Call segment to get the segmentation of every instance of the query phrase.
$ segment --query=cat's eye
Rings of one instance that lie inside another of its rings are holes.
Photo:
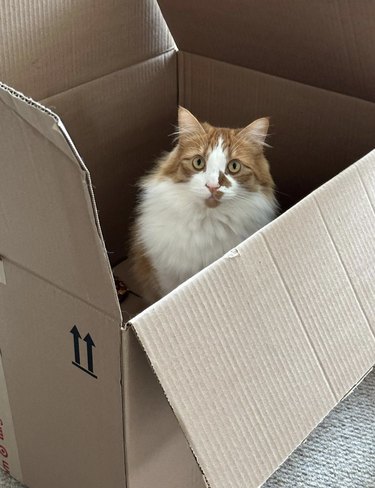
[[[192,164],[195,170],[196,169],[198,171],[202,171],[205,167],[205,161],[203,157],[201,156],[197,156],[192,160]]]
[[[232,174],[235,174],[239,172],[241,168],[241,163],[237,160],[233,160],[229,162],[227,166],[228,171]]]

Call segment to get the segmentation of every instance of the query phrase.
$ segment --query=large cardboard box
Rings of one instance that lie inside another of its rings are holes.
[[[370,2],[282,1],[159,0],[168,28],[155,0],[86,0],[51,2],[2,0],[0,11],[0,94],[0,466],[32,488],[228,488],[259,487],[343,397],[362,379],[375,363],[375,152],[369,153],[374,147],[375,121],[374,58],[375,6]],[[126,267],[127,231],[135,198],[135,181],[167,145],[180,103],[216,125],[240,126],[259,116],[271,115],[273,126],[269,156],[285,214],[154,305],[135,316],[127,305],[120,311],[110,266]],[[42,103],[31,101],[10,85]]]

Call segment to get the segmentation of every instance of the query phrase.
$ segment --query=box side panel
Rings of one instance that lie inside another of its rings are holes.
[[[369,201],[354,191],[359,184],[357,170],[349,169],[337,179],[330,182],[285,214],[169,295],[133,320],[134,326],[206,476],[210,486],[217,488],[259,486],[279,466],[330,410],[375,363],[375,341],[363,303],[368,295],[375,296],[374,281],[367,278],[368,246],[374,227],[374,219]],[[345,192],[348,214],[344,220],[333,208],[332,222],[323,219],[316,203],[329,200],[329,193]],[[356,246],[350,245],[351,228],[355,215],[361,224],[356,227]],[[358,170],[373,174],[367,158],[358,164]],[[349,276],[352,262],[356,268],[357,282]],[[360,295],[364,286],[367,296]],[[368,218],[368,227],[362,224]]]
[[[375,102],[375,54],[372,48],[375,42],[375,7],[372,1],[342,2],[319,0],[310,1],[290,0],[281,2],[277,0],[233,0],[219,3],[214,0],[204,1],[194,0],[187,2],[183,0],[158,0],[168,24],[179,48],[188,52],[202,55],[307,84],[369,100]]]
[[[202,474],[189,447],[179,424],[148,361],[147,357],[136,338],[132,330],[122,330],[123,358],[125,436],[127,465],[127,488],[205,488]]]
[[[228,256],[192,281],[188,282],[155,306],[154,313],[147,311],[132,321],[182,426],[212,487],[255,487],[260,485],[282,461],[305,437],[335,404],[336,400],[298,316],[293,307],[275,265],[267,251],[263,239],[260,235],[251,242],[251,250],[242,250],[234,257]]]
[[[45,105],[51,108],[61,116],[91,173],[102,228],[111,261],[116,263],[123,258],[126,252],[128,231],[137,189],[135,185],[137,181],[160,153],[169,147],[171,140],[168,136],[174,131],[177,98],[176,61],[175,51],[134,66],[43,101]]]
[[[348,276],[348,280],[356,295],[357,300],[366,318],[373,333],[375,333],[375,295],[374,291],[375,275],[375,254],[374,250],[375,236],[375,150],[359,162],[354,165],[346,172],[336,178],[336,185],[327,185],[315,194],[316,203],[320,214],[344,269]],[[353,212],[351,202],[357,200],[361,212]]]
[[[58,2],[27,0],[17,1],[3,0],[0,7],[0,60],[2,80],[38,100],[51,96],[157,55],[173,47],[173,41],[166,26],[157,3],[152,0],[109,0],[104,2],[100,0],[65,0]]]
[[[285,286],[292,298],[294,306],[297,310],[337,399],[341,399],[375,362],[375,342],[374,335],[369,325],[370,318],[374,322],[374,300],[375,288],[373,257],[369,250],[369,242],[374,243],[375,217],[363,190],[357,193],[360,182],[355,168],[350,168],[340,176],[310,196],[300,205],[293,208],[262,233],[282,277]],[[347,271],[353,266],[352,279]]]
[[[270,116],[271,120],[269,143],[272,147],[267,153],[279,192],[278,197],[284,208],[289,207],[374,148],[375,116],[375,104],[336,94],[231,65],[184,53],[179,53],[180,103],[190,109],[199,118],[220,126],[238,127],[246,125],[257,117]]]
[[[120,329],[113,319],[8,261],[4,260],[7,285],[0,284],[0,338],[2,358],[24,483],[32,488],[67,488],[100,488],[107,487],[117,488],[125,486],[125,473],[122,428],[122,410],[120,376]]]
[[[58,126],[58,119],[51,116],[13,96],[5,90],[0,90],[1,115],[0,120],[1,171],[0,186],[0,255],[43,278],[83,300],[116,317],[120,320],[120,313],[112,282],[110,269],[103,243],[99,235],[93,209],[87,172],[79,165]],[[12,300],[16,307],[16,296]]]

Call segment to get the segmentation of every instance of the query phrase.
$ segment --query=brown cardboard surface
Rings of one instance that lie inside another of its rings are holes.
[[[135,201],[136,189],[135,184],[153,162],[170,143],[168,137],[174,130],[177,99],[176,58],[175,51],[160,56],[78,87],[42,102],[61,116],[91,173],[102,229],[111,262],[116,263],[124,258],[127,246],[127,233]]]
[[[158,0],[165,18],[180,50],[198,54],[311,85],[373,101],[375,101],[375,53],[372,47],[375,42],[375,6],[373,2],[365,0],[347,2],[319,0],[310,1],[290,0],[286,1],[274,0],[233,0],[222,2],[211,0],[200,1],[194,0],[187,2],[183,0]]]
[[[214,60],[179,52],[179,89],[180,103],[192,111],[196,116],[213,124],[233,127],[246,125],[257,117],[270,116],[271,120],[269,143],[273,148],[266,151],[271,164],[272,172],[279,190],[278,198],[285,209],[292,205],[374,148],[375,118],[375,104],[308,86]]]
[[[6,472],[11,474],[18,480],[23,481],[19,458],[16,436],[15,436],[13,419],[10,405],[2,361],[1,350],[0,351],[0,468]]]
[[[375,235],[375,225],[373,224],[375,211],[375,158],[374,153],[370,153],[357,164],[353,165],[346,173],[337,177],[337,182],[340,186],[340,192],[331,187],[326,188],[316,194],[317,204],[324,217],[324,223],[333,238],[341,257],[343,267],[347,273],[352,287],[365,316],[373,332],[375,333],[375,295],[374,291],[375,273],[375,255],[374,251]],[[361,207],[361,213],[352,212],[351,203],[355,198]]]
[[[374,242],[375,228],[375,216],[364,191],[356,191],[361,184],[355,167],[351,167],[328,184],[320,188],[306,199],[277,220],[264,234],[270,252],[283,278],[284,285],[293,298],[293,304],[296,308],[338,402],[375,362],[375,344],[374,333],[369,324],[370,316],[374,322],[375,291],[374,268],[371,264],[373,249],[369,249],[369,241]],[[366,302],[371,309],[365,314],[362,304],[363,295],[373,297]],[[371,157],[375,174],[375,151]],[[357,281],[354,289],[353,279]]]
[[[125,486],[125,476],[120,375],[120,327],[116,320],[9,261],[4,259],[7,284],[1,285],[0,302],[0,342],[4,369],[24,483],[33,488],[95,488],[117,488]],[[79,363],[84,369],[89,369],[89,353],[84,340],[89,333],[95,345],[93,349],[93,376],[72,364],[75,359],[74,339],[71,330],[75,324],[82,338],[78,339],[80,355]]]
[[[149,364],[147,357],[136,339],[132,329],[122,330],[122,343],[123,359],[125,435],[127,463],[127,488],[204,488],[205,484],[200,470],[169,404],[157,379]]]
[[[156,1],[150,0],[77,0],[73,2],[66,0],[56,2],[32,0],[22,0],[15,2],[11,0],[2,0],[0,8],[0,48],[1,70],[0,78],[5,82],[39,100],[56,94],[157,55],[173,47],[173,42]]]
[[[270,475],[346,393],[375,363],[375,339],[369,323],[373,318],[374,280],[369,281],[366,266],[373,254],[368,254],[368,241],[374,231],[375,216],[369,200],[355,191],[359,184],[358,173],[367,172],[372,178],[375,173],[375,152],[329,183],[205,270],[137,317],[132,322],[210,486],[217,488],[259,486]],[[339,191],[347,198],[346,220],[340,219],[341,209],[332,208],[327,213],[323,205]],[[371,296],[372,318],[366,316],[365,299]],[[356,218],[363,224],[354,229],[349,225]],[[356,234],[354,247],[350,241],[352,229]],[[374,188],[368,190],[373,198]]]
[[[86,302],[94,305],[116,319],[120,325],[121,317],[112,281],[111,273],[103,244],[98,233],[95,211],[93,205],[88,173],[77,160],[60,129],[58,119],[26,101],[9,92],[0,88],[1,119],[0,124],[1,169],[0,188],[0,254],[5,258]],[[15,304],[19,297],[14,296]]]

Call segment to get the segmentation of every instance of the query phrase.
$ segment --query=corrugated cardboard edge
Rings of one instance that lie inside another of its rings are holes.
[[[85,184],[88,194],[88,199],[85,191],[85,197],[87,205],[90,210],[90,219],[98,234],[100,244],[98,249],[101,249],[105,263],[105,267],[112,284],[112,291],[114,302],[116,305],[120,328],[122,321],[122,315],[118,301],[110,263],[99,219],[90,173],[79,153],[62,121],[58,115],[38,102],[18,91],[0,81],[0,91],[2,90],[10,95],[10,99],[15,101],[19,100],[23,103],[18,106],[10,108],[27,123],[40,133],[40,129],[34,125],[27,112],[21,114],[22,108],[22,104],[26,104],[47,115],[55,122],[53,128],[62,135],[62,141],[66,140],[67,146],[64,144],[59,145],[56,141],[47,136],[47,138],[50,142],[67,156],[72,163],[78,165],[79,169],[84,172]]]
[[[64,137],[70,148],[74,156],[76,161],[80,167],[85,173],[86,177],[86,181],[90,196],[97,230],[103,245],[105,248],[105,245],[99,220],[98,213],[95,201],[91,179],[89,171],[87,167],[84,163],[59,116],[52,111],[31,98],[26,96],[22,93],[12,88],[0,81],[0,89],[1,89],[9,93],[12,97],[16,98],[53,118],[58,128]]]

